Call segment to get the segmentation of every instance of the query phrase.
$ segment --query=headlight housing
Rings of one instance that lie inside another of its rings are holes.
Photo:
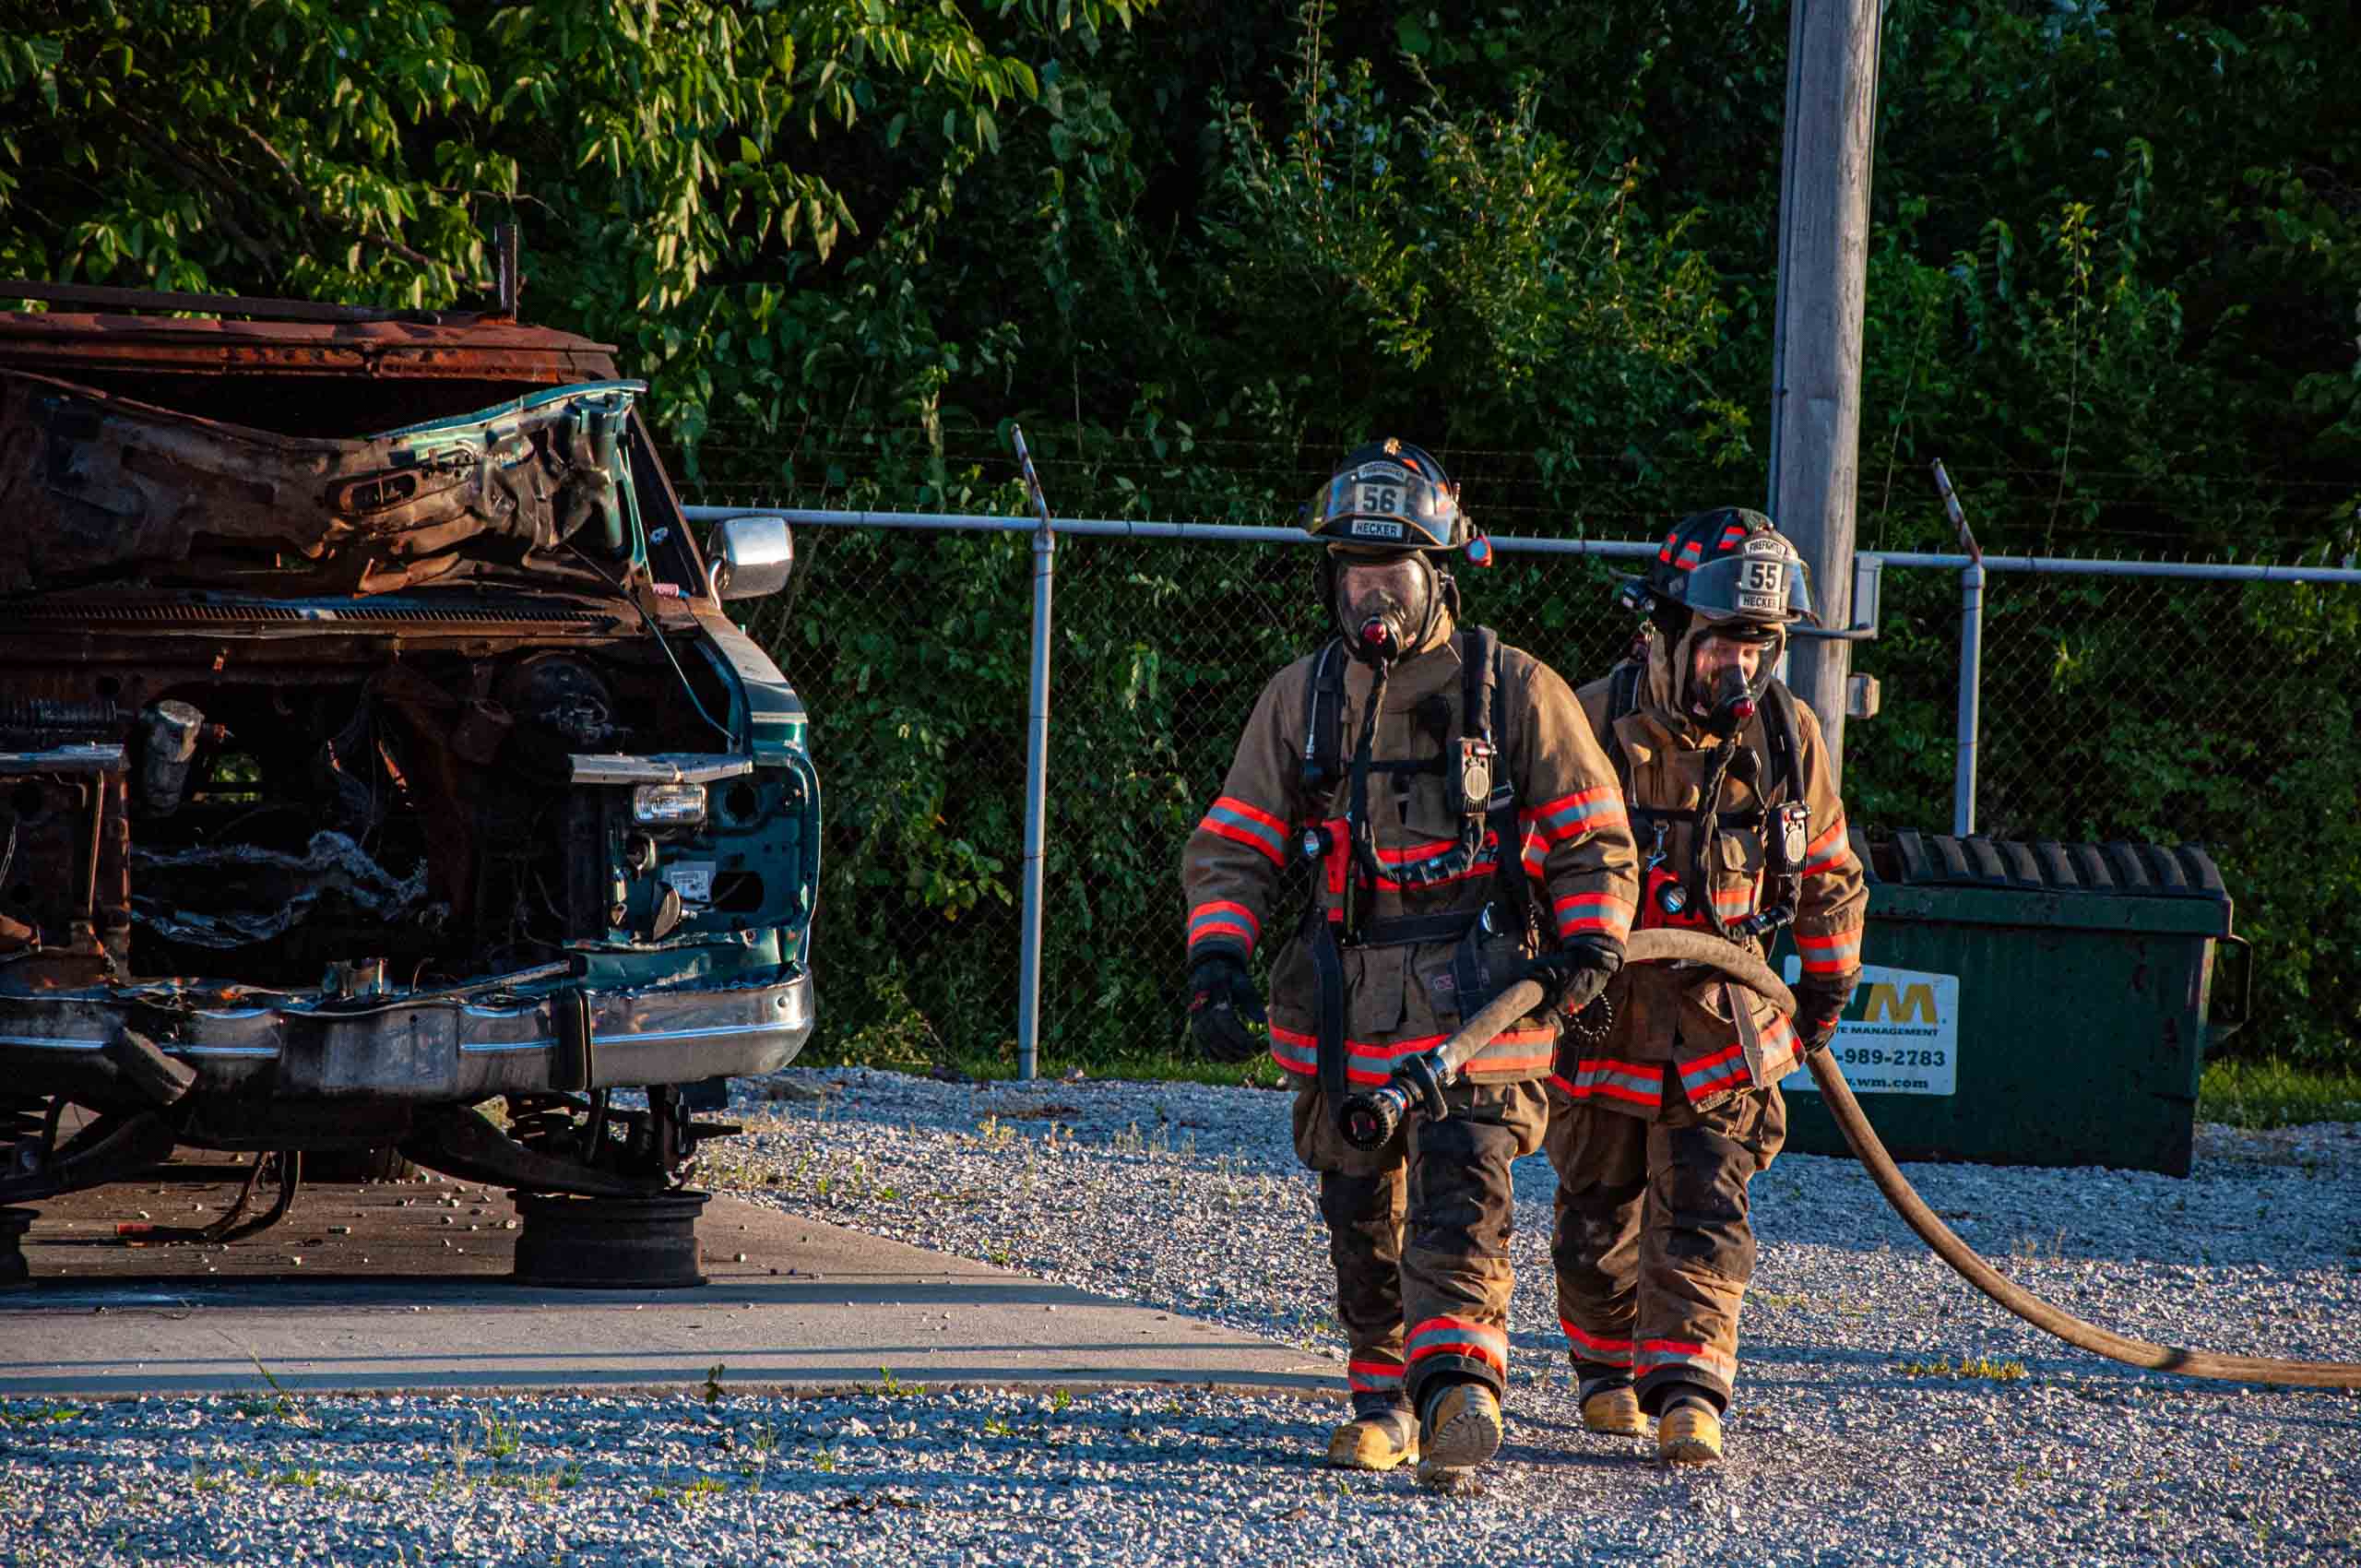
[[[637,825],[658,827],[692,827],[704,826],[707,815],[707,792],[705,784],[683,783],[680,784],[644,784],[634,788],[631,815]]]

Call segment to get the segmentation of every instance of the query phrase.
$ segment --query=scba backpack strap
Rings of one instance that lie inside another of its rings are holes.
[[[1341,640],[1331,640],[1314,659],[1307,675],[1307,727],[1302,755],[1302,779],[1307,794],[1317,802],[1343,777],[1343,703],[1345,672],[1349,658]]]
[[[1759,831],[1763,839],[1768,897],[1761,913],[1742,923],[1762,934],[1791,921],[1799,901],[1802,846],[1795,841],[1806,796],[1801,763],[1800,718],[1792,692],[1775,678],[1766,682],[1758,707],[1763,743],[1750,768],[1750,778],[1763,779],[1757,805],[1742,812],[1719,812],[1704,802],[1694,814],[1648,806],[1634,799],[1628,754],[1619,737],[1619,720],[1638,709],[1644,667],[1635,659],[1618,665],[1610,673],[1604,742],[1625,796],[1643,861],[1651,851],[1643,830],[1654,829],[1659,838],[1666,826],[1695,815],[1700,829],[1691,880],[1702,880],[1705,814],[1711,811],[1720,831]],[[1705,888],[1684,885],[1691,908],[1709,909]]]
[[[1800,757],[1799,717],[1793,693],[1775,678],[1767,683],[1761,706],[1767,752],[1768,776],[1781,785],[1786,802],[1802,802],[1806,797]]]

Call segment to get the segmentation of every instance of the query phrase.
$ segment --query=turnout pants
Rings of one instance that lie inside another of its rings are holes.
[[[1503,1394],[1507,1369],[1506,1313],[1514,1282],[1508,1250],[1513,1222],[1511,1162],[1540,1147],[1548,1102],[1540,1081],[1460,1084],[1446,1092],[1453,1114],[1438,1123],[1413,1110],[1395,1136],[1376,1150],[1356,1150],[1338,1134],[1325,1096],[1315,1083],[1298,1088],[1293,1110],[1294,1142],[1300,1160],[1319,1175],[1321,1210],[1328,1227],[1337,1288],[1337,1314],[1348,1342],[1348,1380],[1357,1410],[1418,1398],[1432,1381],[1478,1381]]]
[[[1551,1088],[1547,1152],[1558,1177],[1552,1251],[1560,1313],[1580,1385],[1589,1388],[1635,1382],[1643,1409],[1656,1415],[1674,1384],[1694,1384],[1726,1410],[1735,1380],[1739,1308],[1757,1257],[1749,1218],[1749,1182],[1774,1158],[1786,1136],[1786,1110],[1776,1086],[1739,1092],[1698,1111],[1668,1086],[1662,1109],[1653,1120],[1599,1108]]]

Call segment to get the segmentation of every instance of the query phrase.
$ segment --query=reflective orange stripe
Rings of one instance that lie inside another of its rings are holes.
[[[1839,868],[1854,861],[1845,820],[1841,813],[1829,827],[1814,838],[1808,847],[1802,869],[1803,875],[1813,875]]]
[[[1581,932],[1603,932],[1620,938],[1628,936],[1636,909],[1631,902],[1608,892],[1569,895],[1555,901],[1553,910],[1560,938]]]
[[[1568,1319],[1561,1317],[1560,1322],[1572,1348],[1585,1360],[1615,1366],[1630,1367],[1634,1347],[1631,1339],[1591,1335]]]
[[[1212,900],[1196,906],[1191,910],[1187,931],[1187,944],[1192,946],[1200,941],[1216,936],[1229,936],[1240,939],[1250,955],[1259,937],[1259,921],[1246,905],[1231,900]]]

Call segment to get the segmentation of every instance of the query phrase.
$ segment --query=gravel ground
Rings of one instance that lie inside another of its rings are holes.
[[[1975,1294],[1918,1245],[1851,1162],[1788,1155],[1755,1183],[1762,1252],[1726,1466],[1703,1474],[1658,1466],[1644,1444],[1579,1431],[1545,1267],[1549,1172],[1538,1158],[1520,1165],[1510,1442],[1473,1499],[1423,1494],[1407,1476],[1344,1476],[1316,1464],[1335,1404],[1189,1390],[1051,1396],[884,1387],[856,1397],[778,1400],[717,1386],[705,1397],[154,1399],[62,1408],[0,1402],[0,1563],[746,1563],[756,1562],[1794,1563],[2298,1563],[2361,1562],[2361,1396],[2200,1384],[2115,1367],[2038,1336]],[[957,1087],[871,1072],[789,1073],[736,1106],[751,1134],[708,1166],[709,1183],[780,1207],[1337,1352],[1312,1187],[1287,1146],[1284,1099],[1266,1091],[1090,1082]],[[2201,1128],[2196,1175],[1912,1166],[1929,1204],[2018,1281],[2105,1325],[2209,1348],[2361,1360],[2361,1127],[2331,1124],[2260,1134]]]

